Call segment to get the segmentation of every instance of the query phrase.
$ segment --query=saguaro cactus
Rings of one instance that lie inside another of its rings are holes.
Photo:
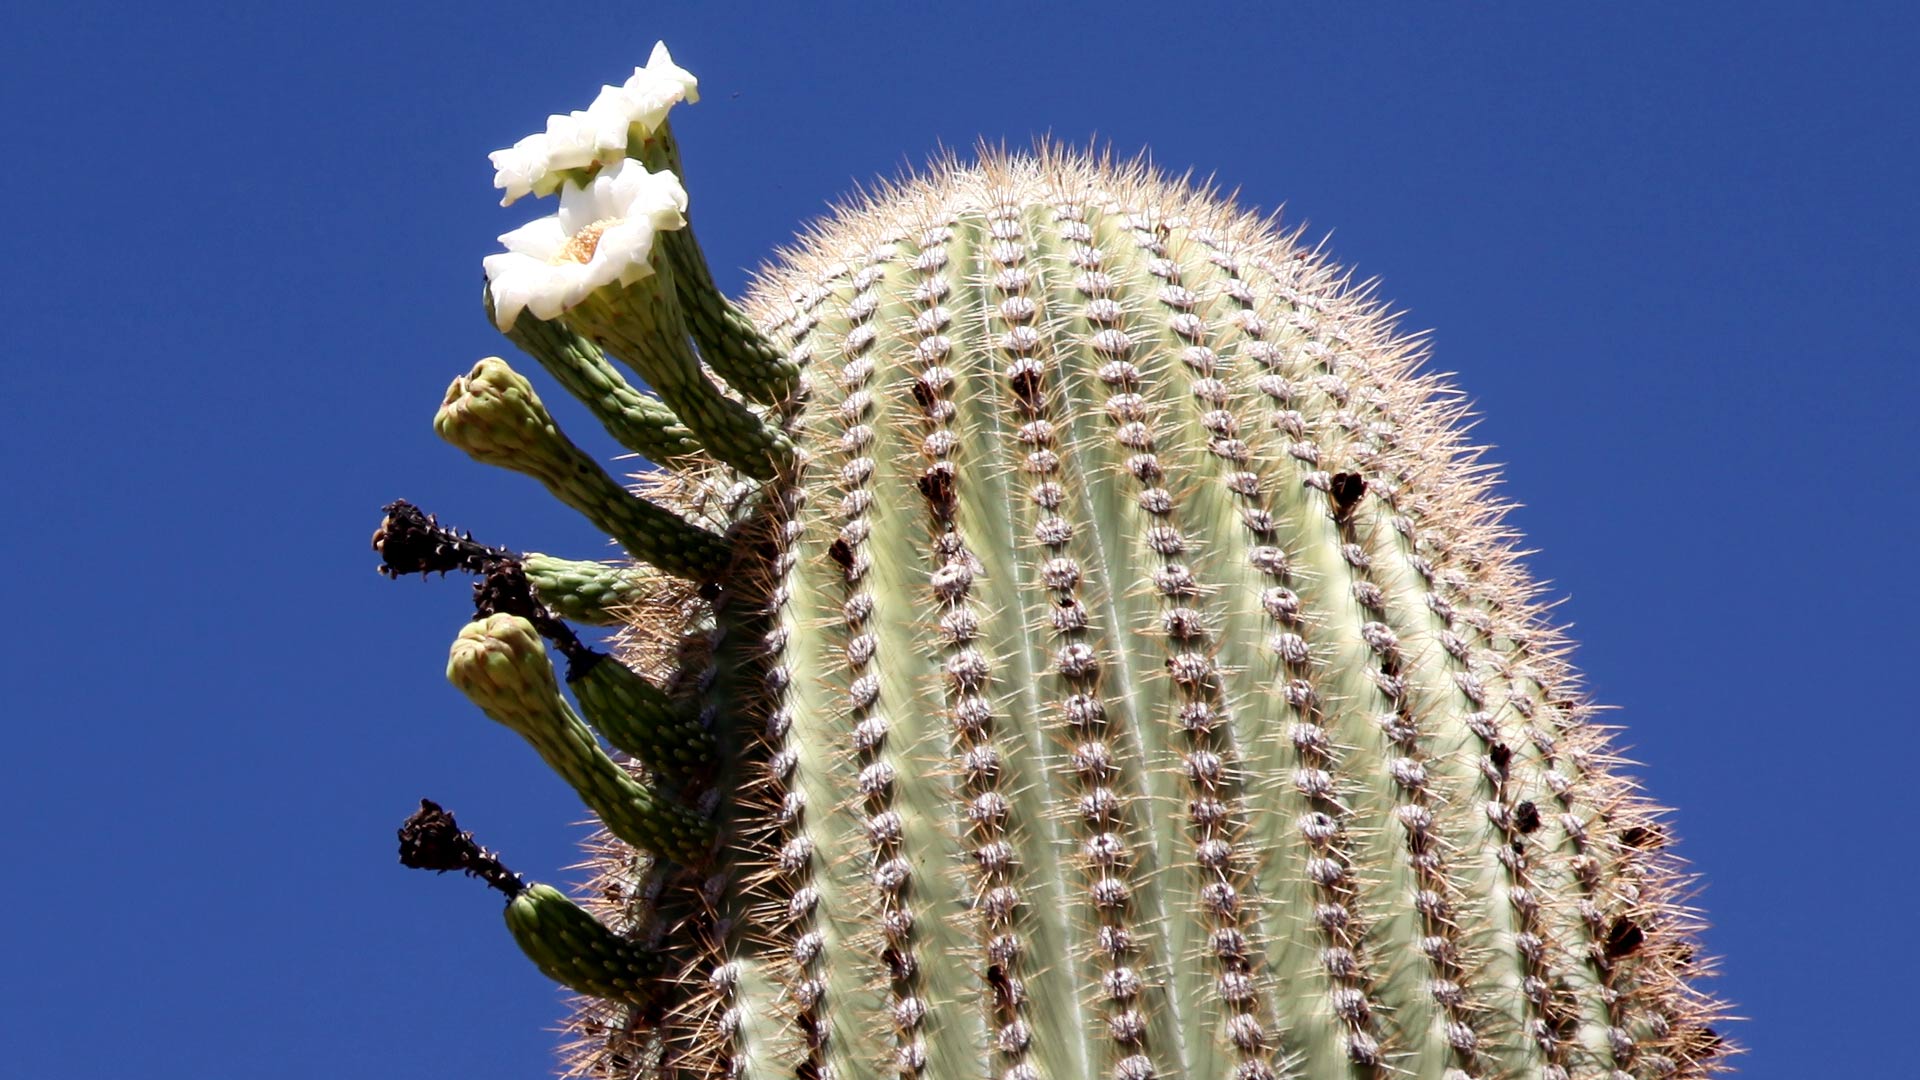
[[[1317,253],[1218,195],[1142,167],[1059,150],[949,162],[860,198],[805,234],[737,306],[717,291],[696,244],[666,109],[695,90],[662,49],[631,80],[495,158],[507,196],[559,192],[560,213],[511,232],[489,264],[489,315],[622,444],[661,465],[628,489],[562,434],[525,377],[491,357],[452,384],[436,428],[474,458],[529,474],[627,548],[632,564],[580,563],[480,544],[397,502],[375,539],[389,573],[472,571],[480,616],[459,633],[447,674],[487,715],[522,734],[604,823],[587,900],[519,881],[429,803],[402,834],[408,864],[472,872],[507,894],[511,934],[545,974],[581,993],[567,1065],[576,1075],[1067,1080],[1697,1076],[1724,1057],[1663,826],[1619,771],[1458,422],[1463,409],[1372,297]],[[567,622],[624,628],[609,656],[582,643]]]

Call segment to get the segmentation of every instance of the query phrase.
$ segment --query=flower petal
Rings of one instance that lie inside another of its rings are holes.
[[[501,204],[505,206],[532,192],[538,178],[547,172],[547,147],[545,134],[534,134],[522,138],[511,147],[491,152],[488,157],[496,169],[494,186],[506,192]]]
[[[682,88],[684,99],[689,103],[697,103],[699,99],[697,78],[687,71],[674,63],[664,41],[657,41],[650,55],[646,70],[656,73],[659,77],[679,83]]]
[[[687,194],[672,172],[650,173],[641,162],[625,158],[597,174],[585,187],[573,182],[564,186],[557,214],[539,218],[499,237],[506,250],[483,259],[492,292],[496,323],[505,331],[524,309],[545,320],[557,317],[597,289],[613,283],[631,284],[655,273],[649,261],[657,231],[684,228]],[[591,227],[597,229],[591,257],[582,265],[568,249],[579,233]]]
[[[619,89],[628,121],[639,125],[649,133],[656,131],[663,125],[672,106],[682,101],[698,101],[697,78],[673,63],[663,42],[656,45],[647,67],[637,68]]]
[[[647,218],[633,218],[609,226],[601,233],[594,256],[588,265],[588,276],[599,286],[617,281],[625,286],[653,274],[650,257],[655,235],[654,225]]]
[[[515,252],[505,252],[487,256],[483,261],[492,294],[496,326],[503,331],[510,329],[523,310],[532,310],[536,316],[545,319],[555,318],[565,310],[577,279],[584,268],[576,263],[553,264]]]
[[[558,215],[546,215],[501,235],[497,239],[508,251],[543,261],[555,258],[566,246],[570,234]]]
[[[677,177],[669,171],[650,173],[633,161],[633,168],[617,168],[602,175],[609,179],[609,198],[617,216],[626,217],[646,216],[659,229],[677,229],[684,225],[688,199],[687,193]]]
[[[611,178],[624,167],[616,165],[614,169],[601,171],[583,187],[576,183],[568,183],[561,191],[557,220],[568,235],[573,235],[597,221],[620,216],[618,208],[611,196]]]
[[[648,135],[660,129],[674,103],[698,101],[697,78],[674,63],[663,41],[655,45],[646,68],[637,68],[622,86],[604,86],[587,109],[549,116],[546,129],[490,156],[496,170],[494,186],[505,191],[504,206],[527,194],[547,195],[563,188],[561,173],[597,165],[615,163],[625,159],[630,125],[638,124]]]
[[[595,163],[599,152],[596,125],[588,121],[586,112],[577,112],[567,115],[554,115],[549,117],[545,135],[548,146],[547,168],[550,172],[582,168]]]

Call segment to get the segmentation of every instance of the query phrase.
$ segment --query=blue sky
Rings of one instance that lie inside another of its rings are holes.
[[[1305,5],[1111,3],[1095,9],[827,4],[812,14],[639,5],[56,5],[12,12],[0,51],[0,99],[8,103],[0,457],[12,508],[0,533],[17,614],[4,624],[6,749],[0,756],[1,1039],[16,1077],[528,1077],[547,1072],[558,995],[515,951],[479,886],[400,870],[392,830],[422,794],[445,802],[524,873],[565,881],[583,810],[510,734],[473,713],[439,674],[466,607],[459,584],[381,581],[365,541],[384,501],[403,495],[494,541],[592,558],[604,542],[525,480],[475,465],[434,438],[429,421],[446,382],[480,356],[505,350],[479,310],[480,256],[532,211],[497,208],[485,156],[630,71],[659,37],[702,79],[703,102],[676,118],[704,244],[726,287],[853,183],[976,141],[1095,140],[1205,175],[1301,222],[1396,301],[1481,408],[1540,575],[1556,583],[1597,698],[1615,705],[1650,791],[1671,806],[1709,909],[1750,1077],[1896,1074],[1912,1055],[1886,1048],[1910,1024],[1916,872],[1907,856],[1914,649],[1916,286],[1920,281],[1917,19],[1907,4]]]

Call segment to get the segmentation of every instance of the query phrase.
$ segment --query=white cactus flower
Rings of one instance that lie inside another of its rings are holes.
[[[500,205],[506,206],[522,196],[532,193],[536,184],[544,179],[548,172],[547,137],[542,132],[523,137],[511,147],[493,152],[488,156],[496,169],[494,186],[507,192]]]
[[[550,117],[545,135],[547,172],[556,174],[564,170],[584,168],[597,162],[615,162],[625,158],[628,139],[628,123],[625,117],[596,104],[587,110]],[[552,186],[557,189],[559,180],[556,175]]]
[[[651,173],[638,161],[624,159],[599,174],[585,187],[569,183],[561,192],[559,212],[531,222],[498,238],[507,251],[488,256],[483,261],[492,296],[495,320],[501,331],[510,328],[524,309],[543,319],[554,319],[599,288],[616,282],[627,286],[654,273],[649,261],[656,232],[684,227],[688,198],[678,179],[669,172]]]
[[[545,132],[533,134],[489,155],[496,171],[494,186],[504,191],[503,207],[528,194],[546,195],[560,189],[564,171],[620,161],[626,156],[630,127],[637,124],[646,135],[660,129],[674,103],[698,101],[697,78],[673,62],[664,42],[657,42],[646,67],[637,69],[621,86],[604,86],[587,109],[549,116]]]
[[[594,105],[601,105],[605,99],[617,99],[629,122],[641,125],[650,134],[664,123],[671,106],[683,100],[691,104],[699,101],[698,81],[692,74],[675,64],[663,41],[656,44],[645,67],[639,68],[619,87],[604,87]]]

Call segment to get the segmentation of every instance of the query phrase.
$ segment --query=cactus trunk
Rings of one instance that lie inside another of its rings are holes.
[[[462,633],[450,674],[483,708],[527,737],[606,820],[586,908],[541,885],[511,893],[512,934],[548,975],[582,992],[568,1065],[576,1075],[1045,1080],[1658,1077],[1709,1072],[1723,1055],[1664,832],[1611,755],[1459,423],[1464,409],[1372,298],[1321,256],[1219,196],[1132,166],[1044,148],[1037,156],[942,164],[841,211],[765,274],[742,306],[717,296],[688,232],[665,246],[647,283],[614,285],[550,323],[522,313],[513,334],[619,433],[671,451],[641,497],[620,492],[559,433],[523,380],[493,359],[455,386],[441,428],[477,457],[527,472],[621,539],[648,568],[625,570],[483,548],[441,531],[440,555],[402,556],[391,516],[384,551],[394,572],[524,564],[529,609],[495,606]],[[590,656],[567,678],[588,720],[632,758],[607,754],[562,697],[537,634],[555,638],[556,617],[631,627],[622,662]],[[634,158],[679,168],[663,125],[636,140]],[[596,344],[661,388],[663,403],[619,381]]]

